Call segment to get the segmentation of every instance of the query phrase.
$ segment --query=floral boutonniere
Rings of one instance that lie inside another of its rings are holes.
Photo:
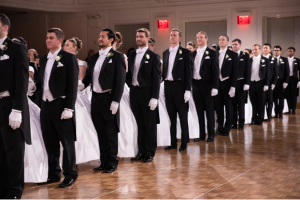
[[[180,48],[179,50],[179,54],[182,54],[182,50]]]
[[[296,59],[293,59],[293,61],[296,61]]]
[[[55,57],[56,62],[59,62],[61,60],[62,56],[63,55],[59,55]]]
[[[226,57],[227,60],[229,57],[227,53],[225,57]]]
[[[150,59],[150,55],[148,54],[145,55],[146,59],[150,60],[148,59]]]
[[[282,59],[280,57],[280,62],[282,62]]]
[[[207,51],[204,52],[206,53],[204,54],[209,55],[209,52]]]
[[[263,59],[261,59],[261,62],[264,63],[266,61]]]
[[[4,53],[4,50],[5,52],[8,48],[8,44],[6,41],[2,46],[1,44],[1,51],[2,49],[1,57]]]
[[[274,61],[274,57],[272,57],[271,60]]]
[[[109,58],[113,56],[115,54],[111,52],[109,52],[107,56],[107,58]]]

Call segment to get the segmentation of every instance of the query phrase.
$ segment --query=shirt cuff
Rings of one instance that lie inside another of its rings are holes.
[[[66,108],[63,109],[69,111],[74,112],[74,110]]]
[[[21,113],[23,112],[19,110],[12,109],[12,112]]]

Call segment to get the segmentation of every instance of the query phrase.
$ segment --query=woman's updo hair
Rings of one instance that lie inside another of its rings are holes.
[[[83,44],[81,40],[79,38],[75,37],[74,37],[70,39],[67,40],[71,42],[72,42],[73,46],[75,47],[76,45],[77,49],[76,52],[77,52],[81,49]]]
[[[115,37],[116,47],[117,49],[121,47],[120,46],[124,43],[123,42],[122,36],[120,32],[115,32]]]
[[[197,46],[195,42],[194,41],[191,41],[187,42],[187,45],[189,45],[193,47],[195,50],[197,47]]]

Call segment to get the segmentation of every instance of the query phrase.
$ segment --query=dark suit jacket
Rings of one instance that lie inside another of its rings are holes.
[[[114,50],[113,51],[112,47],[108,54],[109,55],[110,54],[113,56],[108,57],[108,55],[105,59],[101,68],[100,74],[98,80],[101,86],[102,90],[106,90],[111,89],[112,95],[113,96],[112,101],[118,102],[119,103],[121,99],[123,93],[126,75],[126,67],[125,63],[124,56],[123,54],[119,52]],[[99,53],[95,53],[91,58],[91,60],[89,66],[89,70],[83,81],[85,87],[89,86],[91,83],[91,88],[93,88],[93,75],[95,67],[95,65],[99,57]]]
[[[59,98],[57,97],[65,96],[66,103],[65,108],[75,110],[75,102],[77,97],[78,83],[78,75],[79,71],[78,62],[76,56],[61,49],[57,55],[62,57],[59,61],[64,65],[61,67],[57,67],[58,63],[57,61],[54,62],[51,73],[49,81],[49,88],[54,98]],[[47,62],[47,55],[40,58],[40,77],[36,87],[41,90],[41,99],[43,95],[43,89],[45,70]]]
[[[238,54],[239,62],[237,74],[237,79],[242,78],[244,78],[244,83],[248,85],[250,85],[251,77],[251,71],[250,58],[248,54],[241,51],[240,54],[239,56]]]
[[[181,79],[182,82],[186,91],[191,91],[192,76],[192,72],[193,62],[190,51],[186,49],[179,46],[174,62],[172,73],[173,79],[176,80]],[[168,48],[167,50],[163,52],[163,65],[162,80],[164,81],[167,77],[169,65],[169,57],[170,53]]]
[[[264,85],[267,86],[269,86],[270,82],[270,76],[268,75],[270,66],[270,62],[269,59],[265,58],[266,57],[261,57],[259,69],[259,76],[262,82],[263,81],[264,81]],[[253,58],[250,58],[250,61],[251,67],[252,69]]]
[[[237,81],[237,71],[239,63],[238,54],[228,49],[227,50],[225,54],[224,59],[222,63],[221,72],[222,78],[229,77],[231,81],[231,87],[236,87]]]
[[[199,73],[203,81],[210,81],[212,84],[212,88],[218,89],[219,87],[219,63],[218,56],[217,52],[207,47],[203,55],[200,66],[200,70]],[[197,51],[194,51],[192,54],[193,64],[197,55]],[[192,70],[194,73],[194,63],[192,66],[193,70]]]
[[[295,57],[294,56],[293,63],[293,76],[299,80],[300,66],[300,59]]]
[[[279,65],[277,65],[278,69],[277,67],[277,73],[280,78],[282,78],[285,83],[288,83],[289,80],[290,72],[289,66],[287,58],[280,56],[279,61]]]
[[[270,66],[268,74],[268,76],[270,80],[269,84],[271,85],[272,84],[276,85],[278,75],[277,74],[277,58],[273,57],[275,56],[270,56],[269,58]]]
[[[18,110],[22,111],[22,123],[20,127],[24,135],[25,141],[27,144],[31,144],[30,121],[29,108],[28,104],[27,95],[29,76],[29,60],[26,46],[24,45],[13,42],[8,38],[2,43],[7,45],[8,48],[4,51],[0,50],[0,55],[8,55],[10,59],[2,60],[0,62],[0,92],[9,91],[10,95],[13,100],[13,104],[12,109]]]
[[[161,78],[160,73],[161,75],[160,68],[161,64],[159,56],[150,50],[148,48],[141,62],[139,70],[137,80],[138,78],[139,86],[142,88],[147,87],[151,89],[151,98],[159,99],[159,94]],[[136,51],[132,51],[128,56],[128,71],[126,75],[126,82],[129,87],[132,87],[132,82],[134,66],[136,54]],[[145,55],[149,55],[150,57],[148,60]]]

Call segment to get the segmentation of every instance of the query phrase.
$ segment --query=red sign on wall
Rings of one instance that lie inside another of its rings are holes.
[[[169,27],[169,20],[159,20],[157,21],[158,29],[170,28]]]
[[[244,15],[242,16],[237,16],[237,24],[250,24],[250,20],[251,16],[249,15]]]

